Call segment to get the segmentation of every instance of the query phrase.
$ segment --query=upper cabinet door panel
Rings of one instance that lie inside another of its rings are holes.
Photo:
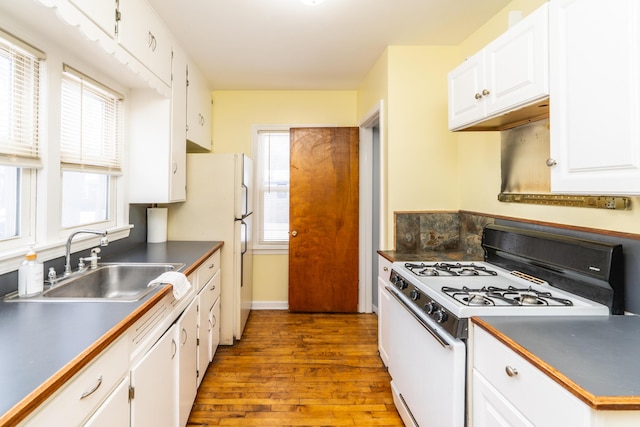
[[[551,170],[552,188],[554,192],[610,194],[640,194],[640,3],[636,0],[620,0],[613,6],[597,0],[556,0],[551,3],[551,156],[557,163]]]
[[[116,4],[114,0],[70,0],[71,2],[107,34],[113,38],[115,37],[116,19]]]
[[[466,124],[476,121],[485,115],[484,111],[485,107],[481,94],[485,80],[484,73],[485,69],[484,64],[484,52],[481,51],[467,60],[449,73],[448,80],[449,116],[449,128],[454,129]]]
[[[152,9],[145,0],[119,0],[120,20],[118,26],[119,41],[122,46],[148,68],[167,85],[171,85],[171,62],[172,40],[171,35]]]
[[[549,53],[548,42],[548,8],[546,3],[485,48],[485,60],[488,96],[487,111],[488,116],[511,108],[515,105],[525,104],[544,97],[548,95],[549,89],[548,57]]]

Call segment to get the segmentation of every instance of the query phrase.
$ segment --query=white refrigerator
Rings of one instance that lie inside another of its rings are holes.
[[[235,339],[241,338],[252,304],[252,201],[252,190],[253,161],[243,154],[211,153],[209,154],[189,154],[187,158],[187,193],[186,202],[170,205],[169,210],[168,235],[170,240],[215,240],[224,242],[221,252],[221,317],[220,321],[221,333],[221,344],[231,345]]]

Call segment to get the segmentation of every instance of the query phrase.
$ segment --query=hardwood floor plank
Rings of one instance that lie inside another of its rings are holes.
[[[377,344],[377,317],[372,314],[310,314],[281,311],[252,311],[241,340],[230,346],[219,347],[213,361],[205,375],[188,421],[189,426],[386,426],[404,426],[394,406],[390,388],[390,378],[378,355]]]

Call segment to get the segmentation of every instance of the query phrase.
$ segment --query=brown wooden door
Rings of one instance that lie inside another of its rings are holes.
[[[289,310],[299,312],[357,312],[358,296],[359,164],[359,128],[291,128],[289,276]]]

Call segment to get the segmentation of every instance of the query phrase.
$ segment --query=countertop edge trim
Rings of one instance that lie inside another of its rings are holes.
[[[144,303],[136,309],[94,343],[73,359],[13,407],[0,417],[0,426],[16,424],[23,420],[42,404],[76,374],[86,366],[121,335],[153,306],[162,300],[172,290],[172,286],[164,286]]]
[[[596,396],[580,386],[553,367],[486,322],[480,318],[474,316],[471,319],[473,323],[480,327],[506,346],[533,365],[550,378],[590,407],[595,410],[636,410],[640,409],[640,397],[634,396]]]

